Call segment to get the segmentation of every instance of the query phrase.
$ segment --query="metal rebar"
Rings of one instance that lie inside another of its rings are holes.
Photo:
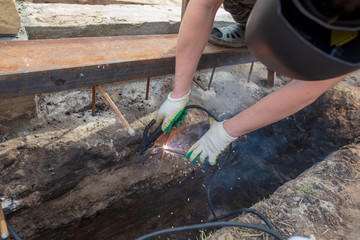
[[[148,100],[149,94],[150,81],[150,77],[147,78],[147,82],[146,91],[145,100]]]
[[[254,64],[254,61],[252,61],[251,64],[248,76],[247,82],[250,82],[250,80],[253,68]]]
[[[209,82],[208,87],[208,89],[210,89],[213,78],[215,71],[216,67],[215,66],[212,70],[212,71]]]
[[[104,97],[107,102],[108,102],[110,106],[118,117],[122,122],[127,130],[131,136],[133,136],[135,135],[135,131],[133,129],[130,125],[122,115],[121,113],[112,100],[108,95],[102,88],[102,87],[98,85],[95,87],[97,87]]]
[[[95,116],[96,104],[96,85],[93,85],[92,88],[92,116]]]
[[[270,70],[272,69],[267,68],[268,74],[268,84],[270,87],[274,86],[274,75],[275,75],[274,71]]]
[[[193,78],[193,82],[197,84],[203,91],[207,91],[206,87],[200,82],[200,80]]]

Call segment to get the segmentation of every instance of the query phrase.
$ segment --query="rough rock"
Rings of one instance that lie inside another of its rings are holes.
[[[0,35],[15,35],[19,32],[20,26],[20,17],[16,7],[15,2],[14,0],[0,0]]]

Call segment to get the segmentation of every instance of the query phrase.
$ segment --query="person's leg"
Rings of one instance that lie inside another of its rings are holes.
[[[224,0],[223,5],[225,10],[229,12],[232,16],[235,22],[239,23],[221,28],[213,27],[209,41],[209,42],[218,45],[228,47],[238,47],[245,46],[245,27],[247,20],[256,1],[257,0]]]

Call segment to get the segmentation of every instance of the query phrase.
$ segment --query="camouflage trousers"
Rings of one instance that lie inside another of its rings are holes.
[[[239,23],[246,24],[247,20],[256,1],[257,0],[224,0],[223,5],[225,10],[229,12],[232,16],[235,21],[235,22]]]

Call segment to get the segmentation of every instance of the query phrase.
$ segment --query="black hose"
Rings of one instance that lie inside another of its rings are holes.
[[[220,170],[216,172],[216,173],[212,178],[207,188],[207,193],[208,203],[211,211],[215,219],[217,217],[211,201],[210,190],[211,192],[211,187],[215,179],[219,174],[223,168],[223,167],[228,161],[230,157],[230,155],[232,151],[232,144],[230,144],[227,156],[225,160],[220,167]]]
[[[193,109],[191,108],[199,109],[205,112],[212,117],[217,121],[219,121],[219,119],[213,114],[209,111],[203,107],[198,105],[188,105],[184,108],[187,109]]]
[[[226,227],[226,226],[231,227],[242,227],[254,229],[262,231],[267,233],[273,236],[277,239],[280,240],[284,240],[278,233],[270,229],[260,226],[252,224],[245,223],[239,222],[215,222],[211,223],[207,223],[181,227],[166,229],[151,233],[143,236],[139,238],[136,239],[138,240],[142,240],[161,235],[175,232],[184,231],[194,230],[207,228]]]
[[[8,229],[12,237],[16,240],[22,240],[17,234],[8,222],[6,222]]]
[[[214,218],[209,220],[209,222],[213,222],[224,219],[231,217],[231,216],[240,214],[244,212],[248,213],[252,213],[256,215],[262,219],[266,224],[269,228],[270,230],[275,231],[275,230],[271,222],[262,214],[256,210],[254,209],[246,208],[242,208],[229,213],[219,217]]]

